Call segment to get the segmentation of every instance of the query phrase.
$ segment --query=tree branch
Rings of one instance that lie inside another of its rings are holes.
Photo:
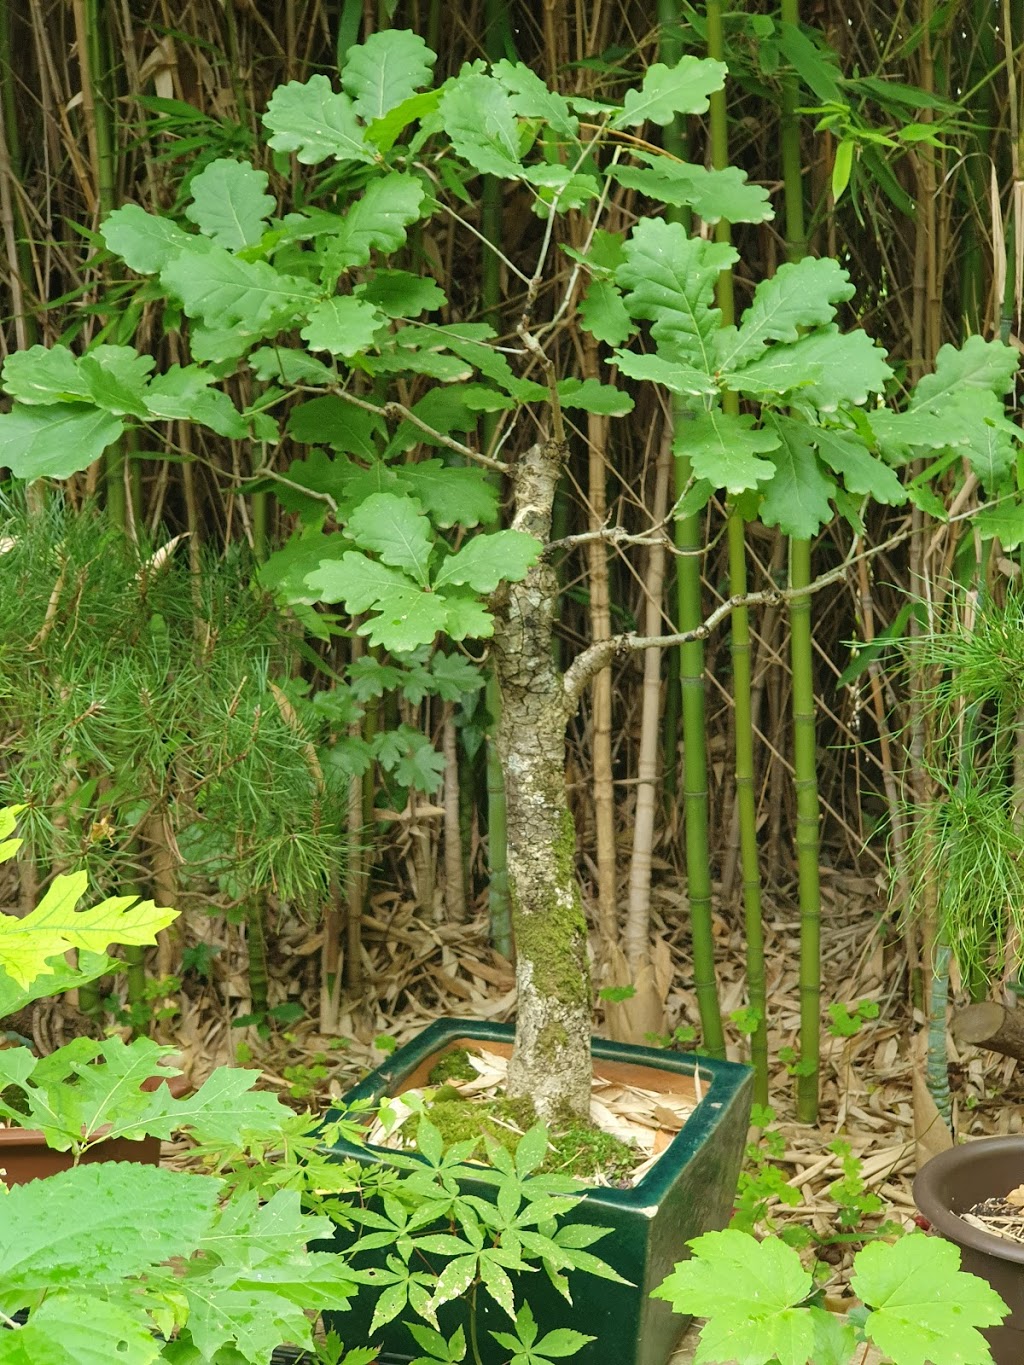
[[[390,401],[382,405],[372,403],[343,390],[337,390],[337,396],[366,411],[382,415],[386,418],[405,420],[448,448],[462,455],[467,459],[502,474],[508,474],[511,468],[507,463],[493,458],[466,445],[436,430],[400,402]]]
[[[775,588],[733,596],[722,602],[700,625],[689,631],[652,637],[624,634],[596,642],[583,651],[568,668],[563,677],[563,686],[567,705],[574,710],[586,688],[595,676],[618,656],[655,648],[675,647],[697,640],[706,640],[716,627],[735,610],[741,607],[779,605],[814,594],[830,584],[844,579],[853,565],[863,559],[874,557],[909,538],[912,532],[909,527],[879,545],[847,557],[842,563],[800,588]]]

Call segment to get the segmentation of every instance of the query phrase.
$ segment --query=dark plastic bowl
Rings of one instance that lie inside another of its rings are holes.
[[[928,1161],[914,1180],[913,1191],[917,1206],[936,1232],[961,1248],[962,1269],[988,1281],[1012,1311],[1002,1325],[982,1332],[990,1345],[996,1365],[1021,1365],[1024,1360],[1024,1246],[998,1237],[966,1223],[959,1215],[985,1199],[1002,1197],[1024,1182],[1024,1135],[973,1140],[942,1153]]]

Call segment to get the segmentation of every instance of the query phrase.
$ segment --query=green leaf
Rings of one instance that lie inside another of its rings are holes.
[[[312,351],[325,351],[348,358],[370,348],[379,329],[384,322],[382,315],[370,304],[359,298],[348,295],[333,297],[319,304],[309,312],[307,324],[299,332]]]
[[[496,175],[504,179],[522,177],[523,171],[519,148],[519,127],[512,98],[499,81],[475,71],[458,77],[447,90],[439,106],[443,126],[456,152],[479,172]]]
[[[446,764],[444,755],[436,751],[426,736],[415,731],[409,744],[393,768],[395,779],[404,787],[428,794],[436,793],[443,780]]]
[[[342,87],[352,98],[354,112],[367,123],[379,119],[400,105],[431,81],[436,56],[419,36],[409,30],[397,29],[383,29],[374,33],[362,44],[349,48],[342,72]]]
[[[35,345],[25,350],[11,352],[4,363],[2,373],[3,387],[11,396],[25,404],[52,404],[90,398],[88,381],[80,374],[79,359],[64,344],[55,344],[51,347]]]
[[[850,493],[870,497],[877,502],[892,506],[902,505],[907,499],[906,491],[894,471],[865,448],[862,440],[851,432],[843,432],[825,428],[813,428],[812,438],[822,459],[839,476]]]
[[[534,537],[519,531],[506,530],[493,533],[474,536],[457,552],[444,561],[435,579],[435,586],[440,587],[448,584],[467,585],[480,593],[491,593],[501,581],[520,581],[539,556],[542,546]]]
[[[172,258],[161,272],[161,283],[181,302],[187,317],[201,319],[209,328],[241,330],[260,335],[280,329],[306,310],[315,294],[312,284],[305,280],[281,273],[265,262],[243,260],[206,239],[196,238],[190,242],[189,249]]]
[[[497,518],[498,508],[496,488],[482,469],[450,466],[435,458],[403,465],[397,471],[400,484],[418,499],[437,527],[444,528],[459,525],[468,527],[493,523]]]
[[[276,1094],[253,1089],[260,1078],[259,1072],[238,1067],[218,1067],[194,1094],[176,1100],[165,1086],[147,1094],[148,1102],[140,1126],[148,1133],[166,1140],[183,1131],[191,1134],[198,1142],[241,1147],[247,1135],[259,1135],[266,1139],[278,1134],[289,1112]]]
[[[379,269],[368,282],[359,286],[360,297],[392,318],[412,318],[443,307],[447,302],[445,294],[431,277],[414,275],[404,270]]]
[[[47,970],[47,960],[72,948],[101,953],[111,944],[142,945],[154,943],[156,934],[177,918],[177,911],[157,908],[152,901],[140,901],[134,896],[108,898],[90,909],[78,911],[75,907],[87,889],[86,873],[56,876],[42,901],[25,917],[0,914],[0,964],[17,983],[26,987]]]
[[[767,191],[761,186],[749,183],[745,172],[734,166],[714,171],[694,164],[672,160],[668,156],[633,152],[638,159],[646,163],[643,167],[616,165],[611,168],[611,175],[624,187],[636,190],[652,200],[675,206],[692,208],[705,222],[714,223],[724,219],[731,223],[746,222],[759,223],[772,218],[773,212]]]
[[[331,368],[318,359],[310,356],[304,351],[284,347],[268,346],[252,351],[248,357],[248,362],[257,378],[263,381],[272,381],[289,386],[307,383],[326,385],[334,382],[335,377]]]
[[[936,358],[935,373],[922,377],[917,384],[910,408],[932,405],[944,395],[957,393],[967,388],[986,389],[1000,395],[1007,393],[1012,386],[1019,367],[1019,356],[1013,348],[1000,341],[987,341],[978,335],[972,335],[958,348],[948,344],[941,347]]]
[[[222,158],[211,162],[192,180],[189,186],[193,202],[185,209],[185,216],[221,247],[233,251],[259,243],[267,227],[267,220],[276,208],[276,201],[267,191],[269,178],[266,172],[231,158]]]
[[[512,62],[503,59],[492,65],[492,74],[509,93],[513,109],[520,117],[540,120],[555,133],[564,138],[576,138],[579,130],[578,120],[574,117],[565,98],[550,89],[531,68],[520,62]]]
[[[594,1336],[585,1334],[569,1328],[559,1328],[545,1334],[533,1347],[533,1351],[540,1357],[563,1358],[577,1355],[587,1343],[596,1340]]]
[[[375,150],[366,143],[364,130],[358,121],[352,100],[347,94],[335,92],[326,76],[316,74],[305,83],[290,82],[275,89],[262,122],[270,131],[269,145],[276,151],[295,152],[301,164],[317,164],[330,157],[340,161],[373,162],[376,156]]]
[[[424,198],[424,187],[416,176],[395,172],[373,180],[362,196],[349,209],[328,248],[331,269],[341,270],[351,266],[368,264],[374,248],[391,255],[406,243],[406,227],[419,218]]]
[[[982,507],[970,523],[978,532],[983,540],[990,540],[997,536],[1003,548],[1008,551],[1017,550],[1024,541],[1024,505],[1016,502],[1004,501],[997,504]]]
[[[562,406],[571,409],[578,409],[593,413],[614,416],[626,415],[633,410],[634,402],[630,394],[611,385],[602,384],[594,377],[582,381],[576,378],[558,380],[556,387]]]
[[[366,136],[383,156],[390,152],[398,138],[408,125],[433,113],[438,106],[443,93],[443,89],[439,88],[413,95],[403,101],[382,118],[376,119],[366,128]]]
[[[444,629],[453,640],[461,640],[467,638],[481,639],[488,638],[493,634],[493,619],[475,592],[468,588],[447,588],[442,597],[446,610]]]
[[[977,1329],[1000,1323],[1009,1311],[989,1283],[959,1270],[960,1254],[957,1247],[941,1239],[911,1233],[892,1244],[872,1242],[856,1255],[852,1285],[855,1293],[872,1308],[865,1323],[866,1336],[883,1352],[900,1361],[900,1365],[926,1365],[930,1361],[941,1360],[944,1365],[983,1365],[991,1359],[988,1347]]]
[[[549,1147],[549,1137],[547,1128],[542,1123],[535,1123],[523,1136],[518,1143],[514,1154],[516,1173],[521,1180],[537,1170],[546,1158]]]
[[[222,1182],[216,1179],[128,1163],[86,1164],[28,1184],[12,1187],[4,1196],[4,1216],[0,1223],[0,1278],[8,1304],[16,1294],[26,1304],[37,1292],[107,1285],[178,1256],[189,1256],[211,1224]]]
[[[600,278],[593,278],[580,302],[579,311],[582,326],[598,340],[611,345],[620,345],[632,334],[634,327],[622,299],[621,293],[611,280]]]
[[[732,1230],[706,1234],[689,1242],[694,1257],[680,1263],[651,1296],[667,1300],[676,1312],[709,1318],[701,1332],[695,1363],[721,1361],[769,1362],[776,1359],[780,1365],[808,1365],[814,1340],[814,1324],[807,1310],[796,1306],[813,1290],[812,1278],[803,1268],[797,1253],[774,1237],[759,1242],[748,1234]]]
[[[833,512],[830,500],[836,490],[833,480],[821,470],[814,447],[815,430],[805,423],[779,416],[771,418],[771,426],[780,441],[773,453],[775,471],[771,479],[764,485],[760,516],[765,525],[778,525],[785,535],[807,540],[832,519]]]
[[[27,1325],[16,1331],[4,1331],[0,1337],[0,1365],[109,1365],[113,1360],[122,1365],[147,1365],[161,1356],[161,1350],[144,1315],[137,1307],[133,1313],[127,1305],[107,1303],[95,1295],[61,1293],[45,1300],[31,1315]]]
[[[131,269],[140,274],[156,274],[194,239],[168,217],[150,214],[137,205],[129,204],[115,210],[106,217],[100,231],[106,247]]]
[[[708,95],[723,88],[727,69],[722,62],[685,56],[672,68],[656,62],[647,69],[640,91],[630,90],[626,92],[621,113],[612,118],[609,125],[615,129],[638,126],[648,120],[664,126],[670,123],[677,114],[697,114],[706,112],[709,106]]]
[[[360,548],[376,552],[384,564],[403,570],[421,587],[428,583],[428,564],[433,545],[433,536],[430,522],[415,499],[386,493],[370,495],[352,514],[346,528],[347,534]]]
[[[806,257],[801,260],[780,266],[775,274],[758,285],[751,304],[744,313],[739,328],[730,327],[722,328],[718,340],[718,368],[727,371],[738,369],[762,354],[764,345],[770,340],[796,342],[802,329],[823,326],[831,322],[835,314],[835,304],[853,297],[854,289],[845,270],[834,259]]]
[[[755,457],[760,454],[775,450],[779,444],[779,437],[771,431],[754,428],[754,419],[750,414],[735,415],[714,410],[699,413],[690,420],[679,422],[675,431],[673,447],[676,453],[688,456],[697,479],[707,480],[714,488],[725,487],[731,495],[756,486],[774,474],[774,464]]]
[[[675,393],[686,396],[712,397],[718,393],[718,386],[708,374],[653,354],[641,354],[631,351],[617,350],[613,358],[624,375],[639,380],[644,380],[660,384]]]
[[[892,374],[883,351],[861,330],[843,333],[834,324],[816,330],[794,342],[769,345],[758,358],[723,376],[723,385],[735,391],[756,395],[776,395],[794,394],[822,411],[835,411],[841,403],[864,404],[871,393],[881,393]]]
[[[43,407],[27,407],[15,405],[11,411],[0,415],[0,464],[9,468],[14,477],[28,480],[40,478],[65,479],[89,466],[112,444],[119,439],[124,430],[124,422],[111,414],[90,405],[59,403]]]
[[[243,439],[247,433],[247,422],[237,410],[227,392],[209,388],[214,375],[198,366],[179,367],[175,365],[152,380],[145,392],[144,398],[149,415],[161,420],[189,420],[205,426],[223,436],[234,439]]]
[[[797,72],[807,87],[820,102],[846,107],[847,102],[839,81],[839,74],[835,67],[832,49],[827,50],[832,60],[828,61],[815,44],[798,25],[786,22],[779,24],[778,33],[779,47],[786,59]]]
[[[848,186],[853,164],[853,159],[856,143],[852,138],[844,138],[839,142],[835,152],[831,181],[831,188],[834,203],[837,203]]]
[[[667,357],[709,374],[716,372],[715,338],[721,329],[721,313],[713,304],[715,286],[721,272],[739,259],[732,247],[689,237],[682,225],[652,218],[639,221],[625,245],[626,262],[616,271],[616,281],[628,291],[624,302],[632,317],[652,321],[651,334]]]
[[[287,430],[294,440],[304,444],[324,443],[336,450],[372,459],[386,436],[386,428],[383,416],[364,410],[336,395],[326,395],[298,405],[290,411]]]

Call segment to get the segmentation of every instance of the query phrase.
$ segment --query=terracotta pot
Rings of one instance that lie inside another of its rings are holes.
[[[931,1223],[933,1230],[960,1247],[962,1269],[988,1281],[1012,1311],[1002,1325],[983,1331],[997,1365],[1019,1365],[1024,1359],[1024,1246],[990,1234],[963,1221],[958,1215],[970,1210],[973,1205],[989,1198],[1001,1198],[1024,1182],[1024,1135],[973,1140],[936,1156],[926,1163],[914,1180],[913,1193],[919,1210]]]
[[[36,1130],[6,1128],[0,1130],[0,1168],[6,1172],[4,1179],[8,1185],[20,1185],[34,1179],[44,1178],[70,1168],[74,1164],[72,1152],[58,1151],[48,1147],[42,1133]],[[160,1159],[160,1139],[147,1137],[141,1140],[116,1138],[96,1144],[80,1157],[80,1164],[101,1161],[125,1161],[157,1165]]]
[[[592,1249],[632,1284],[625,1286],[573,1272],[570,1277],[574,1304],[570,1307],[540,1273],[521,1277],[516,1300],[527,1297],[543,1331],[564,1325],[596,1337],[574,1357],[577,1365],[665,1365],[689,1322],[650,1294],[686,1254],[686,1242],[704,1232],[724,1227],[730,1217],[749,1121],[753,1077],[748,1067],[700,1058],[703,1098],[650,1172],[633,1189],[587,1188],[580,1205],[564,1220],[603,1226],[611,1231]],[[441,1053],[482,1041],[495,1050],[510,1049],[514,1032],[510,1026],[460,1020],[440,1020],[394,1054],[345,1098],[377,1100],[423,1083]],[[648,1088],[693,1095],[697,1058],[595,1038],[592,1044],[595,1072]],[[376,1294],[365,1286],[342,1315],[325,1314],[325,1324],[347,1340],[367,1340]],[[484,1365],[498,1365],[509,1354],[493,1342],[489,1330],[508,1331],[508,1318],[481,1296],[477,1325]],[[374,1335],[373,1345],[381,1344],[380,1363],[409,1361],[419,1351],[400,1320]],[[337,1155],[369,1165],[387,1158],[384,1150],[338,1144]],[[439,1310],[441,1330],[450,1336],[464,1314],[464,1304],[454,1302]],[[333,1242],[320,1246],[348,1251],[356,1234],[339,1229]],[[493,1187],[469,1180],[464,1188],[481,1197],[493,1199]],[[360,1255],[358,1266],[373,1267],[373,1252]],[[439,1274],[445,1261],[430,1257],[432,1270]],[[389,1249],[376,1253],[382,1266]]]

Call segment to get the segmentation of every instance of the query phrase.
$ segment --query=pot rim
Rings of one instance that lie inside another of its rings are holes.
[[[974,1163],[975,1157],[983,1152],[1018,1157],[1024,1172],[1024,1134],[973,1139],[934,1156],[920,1169],[913,1182],[913,1195],[918,1208],[936,1230],[949,1241],[1003,1261],[1024,1265],[1024,1243],[1016,1243],[974,1227],[947,1206],[933,1190],[932,1179],[954,1173]]]

